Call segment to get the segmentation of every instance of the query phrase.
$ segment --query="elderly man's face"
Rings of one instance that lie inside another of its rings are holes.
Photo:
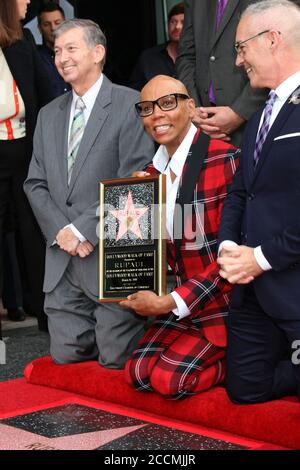
[[[251,87],[256,88],[261,88],[268,87],[268,80],[270,73],[270,68],[272,65],[272,54],[270,48],[271,42],[269,29],[257,26],[250,18],[246,16],[240,22],[237,29],[236,38],[237,56],[236,61],[236,65],[240,67],[244,67],[250,81]]]
[[[144,125],[146,130],[155,141],[160,144],[166,145],[170,155],[173,154],[181,143],[189,130],[195,110],[194,100],[190,99],[186,99],[178,98],[176,108],[168,111],[163,111],[155,104],[153,113],[149,116],[143,118]],[[141,95],[141,101],[151,101],[156,100],[161,97],[175,93],[187,94],[186,89],[179,84],[174,83],[172,79],[168,80],[167,78],[160,79],[159,77],[152,80],[143,88]]]
[[[83,29],[73,28],[61,34],[55,41],[54,47],[55,57],[55,63],[58,71],[65,81],[66,82],[71,84],[73,88],[83,87],[85,88],[93,84],[97,75],[99,75],[99,65],[103,58],[105,53],[104,47],[100,45],[94,47],[90,47],[85,40]]]

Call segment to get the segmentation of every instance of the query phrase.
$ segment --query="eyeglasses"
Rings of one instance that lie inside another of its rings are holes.
[[[170,111],[174,109],[178,106],[178,99],[187,99],[191,98],[188,95],[179,93],[175,93],[167,95],[161,97],[156,100],[150,101],[145,101],[139,102],[135,104],[135,108],[137,113],[140,117],[145,117],[149,116],[153,114],[155,105],[156,105],[163,111]]]
[[[257,33],[256,35],[255,35],[247,39],[242,41],[236,42],[234,46],[235,50],[238,55],[242,55],[243,53],[243,47],[240,46],[244,45],[247,42],[264,34],[270,32],[270,29]],[[279,32],[278,32],[279,34],[281,33]]]

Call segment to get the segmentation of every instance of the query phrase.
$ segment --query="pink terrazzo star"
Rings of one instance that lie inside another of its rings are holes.
[[[119,225],[119,229],[116,240],[120,240],[129,230],[138,238],[142,239],[142,235],[140,229],[138,221],[148,210],[148,207],[140,208],[135,208],[132,197],[131,191],[129,191],[125,206],[123,209],[109,211],[113,216],[120,221]]]
[[[8,425],[0,424],[0,450],[94,450],[106,444],[146,426],[147,424],[117,428],[117,429],[106,430],[60,437],[54,438],[49,438],[17,428]]]

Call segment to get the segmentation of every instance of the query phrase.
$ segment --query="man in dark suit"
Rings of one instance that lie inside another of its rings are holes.
[[[179,44],[179,50],[176,62],[177,76],[186,86],[191,96],[196,100],[197,108],[194,123],[215,138],[230,139],[234,145],[240,145],[244,124],[263,103],[267,95],[267,90],[255,90],[251,89],[247,75],[243,69],[237,69],[235,65],[235,57],[234,44],[236,28],[241,14],[244,9],[255,0],[186,0],[184,25]],[[300,2],[299,0],[295,0],[295,4]]]
[[[42,109],[39,115],[34,138],[34,148],[25,190],[47,242],[44,289],[46,293],[45,304],[51,340],[51,355],[57,363],[67,363],[98,359],[103,366],[121,369],[144,330],[145,321],[113,304],[102,304],[98,302],[98,277],[99,267],[97,226],[98,222],[97,212],[99,204],[99,180],[129,176],[136,166],[142,168],[150,160],[153,149],[153,144],[135,115],[134,104],[138,98],[138,93],[134,90],[112,84],[102,73],[106,52],[106,38],[96,23],[88,20],[73,19],[62,23],[55,30],[55,58],[58,69],[65,81],[71,84],[72,91],[59,97]]]
[[[265,0],[248,8],[243,15],[238,26],[236,37],[237,65],[245,69],[252,87],[259,88],[266,87],[271,89],[267,104],[250,119],[245,131],[242,144],[242,164],[237,173],[231,190],[224,204],[220,232],[220,275],[235,285],[232,297],[228,325],[228,362],[227,389],[231,400],[240,403],[256,403],[276,398],[297,391],[300,399],[300,367],[293,351],[300,342],[300,226],[299,222],[300,138],[300,55],[299,43],[300,35],[300,8],[290,1]]]
[[[195,108],[194,100],[190,98],[182,82],[166,76],[155,76],[142,90],[140,103],[136,105],[147,132],[161,145],[146,172],[167,174],[167,231],[169,235],[167,248],[168,262],[176,279],[176,285],[170,294],[159,296],[149,291],[140,291],[130,296],[122,305],[133,309],[142,316],[157,316],[126,365],[126,378],[137,390],[153,390],[165,396],[176,398],[206,390],[224,380],[226,334],[224,320],[228,312],[228,294],[231,286],[220,278],[216,261],[217,251],[217,234],[221,207],[236,168],[240,151],[224,141],[212,140],[192,124]]]

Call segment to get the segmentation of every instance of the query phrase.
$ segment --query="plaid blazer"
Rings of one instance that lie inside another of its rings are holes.
[[[167,259],[176,277],[177,286],[175,290],[185,302],[191,312],[189,317],[192,321],[203,329],[204,336],[212,343],[218,346],[226,346],[226,332],[224,320],[228,313],[229,293],[231,289],[231,285],[219,276],[219,268],[216,261],[218,247],[217,242],[222,204],[230,186],[235,172],[239,162],[240,150],[235,148],[230,144],[220,140],[213,140],[204,134],[198,131],[188,154],[181,178],[174,217],[174,225],[180,221],[183,228],[183,233],[172,241],[168,239],[167,252]],[[152,174],[157,171],[151,164],[146,170]]]

